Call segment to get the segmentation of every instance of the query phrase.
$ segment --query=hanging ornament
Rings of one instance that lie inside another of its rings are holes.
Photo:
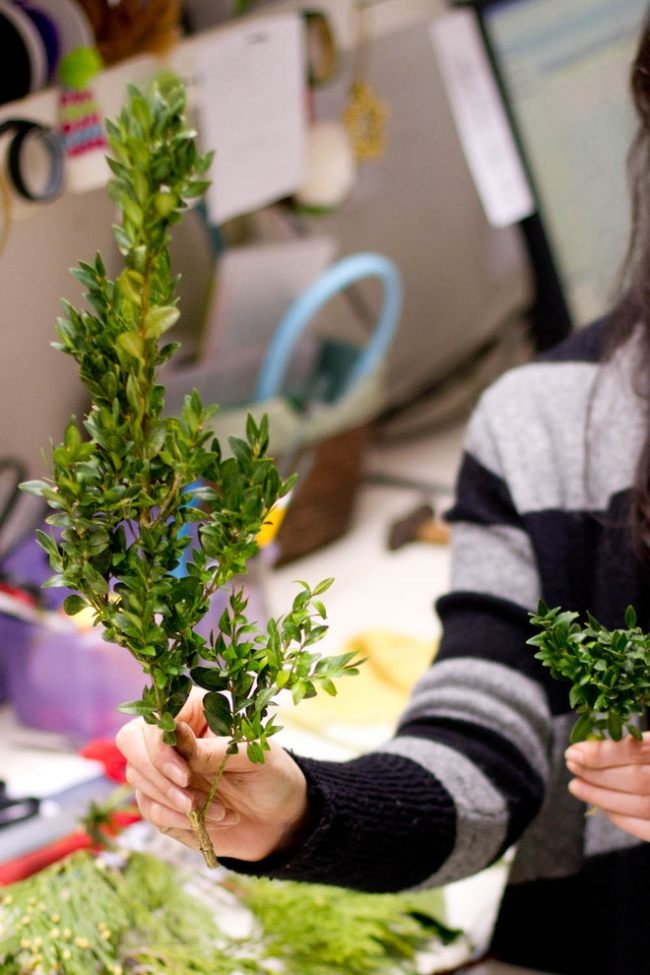
[[[108,146],[103,123],[103,117],[90,84],[101,68],[102,60],[96,48],[78,47],[64,57],[59,66],[59,123],[64,142],[66,161],[67,185],[70,190],[79,192],[103,186],[109,174],[105,156]]]
[[[345,124],[339,119],[317,120],[313,95],[315,89],[324,86],[333,79],[338,68],[339,56],[332,24],[326,14],[318,10],[305,10],[302,15],[305,29],[306,71],[309,122],[306,133],[305,154],[305,170],[303,183],[294,195],[293,202],[304,212],[314,215],[330,213],[338,208],[348,196],[352,188],[356,173],[356,161]]]
[[[302,185],[294,196],[295,203],[302,209],[313,214],[328,213],[338,208],[345,200],[351,191],[355,179],[356,165],[353,151],[345,126],[336,120],[312,122],[307,131],[305,177]]]
[[[387,103],[378,97],[367,79],[370,41],[367,20],[367,0],[359,0],[357,5],[358,25],[357,43],[353,68],[353,79],[350,86],[347,104],[343,114],[343,122],[346,127],[355,158],[359,162],[365,162],[381,158],[385,154],[387,138],[387,125],[389,110]]]

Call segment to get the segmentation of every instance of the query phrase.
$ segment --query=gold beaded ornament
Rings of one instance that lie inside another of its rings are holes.
[[[357,5],[358,29],[353,76],[348,95],[348,101],[343,114],[343,119],[353,150],[355,158],[359,163],[381,158],[385,154],[387,139],[387,125],[389,110],[387,103],[378,97],[367,79],[367,71],[369,56],[369,33],[367,21],[367,0],[361,0]]]

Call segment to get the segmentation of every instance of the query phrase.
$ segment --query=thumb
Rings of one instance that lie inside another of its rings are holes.
[[[219,738],[211,735],[204,738],[194,738],[192,753],[187,756],[187,762],[192,772],[197,775],[202,775],[209,778],[217,774],[226,755],[226,750],[230,742],[230,738]],[[229,760],[236,760],[238,755],[230,755]]]
[[[190,766],[195,755],[197,746],[197,739],[190,725],[183,721],[178,721],[175,729],[176,739],[175,749],[181,757],[185,759]]]

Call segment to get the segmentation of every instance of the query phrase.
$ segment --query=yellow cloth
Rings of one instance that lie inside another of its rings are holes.
[[[332,725],[386,725],[395,723],[404,707],[414,683],[428,669],[437,649],[437,642],[420,639],[384,630],[375,630],[366,632],[348,641],[342,652],[356,650],[361,658],[365,658],[358,675],[344,677],[336,681],[337,695],[333,697],[323,692],[313,698],[301,701],[294,720],[303,727],[318,731]],[[291,722],[293,707],[283,708],[283,718]]]

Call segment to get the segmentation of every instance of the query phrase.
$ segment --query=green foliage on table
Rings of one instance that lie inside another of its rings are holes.
[[[536,657],[549,669],[553,677],[571,682],[569,697],[570,706],[580,715],[571,733],[571,741],[575,742],[590,738],[610,737],[619,741],[626,733],[640,740],[642,734],[634,718],[643,714],[650,703],[650,637],[638,625],[634,608],[629,606],[625,613],[624,628],[609,630],[588,613],[586,625],[580,625],[578,613],[557,608],[550,609],[541,600],[536,613],[530,613],[532,624],[542,630],[526,642],[539,648]]]
[[[179,348],[164,338],[179,316],[169,253],[170,229],[190,202],[204,194],[211,154],[200,155],[185,119],[185,91],[177,81],[165,77],[143,92],[130,86],[126,105],[116,121],[106,123],[112,154],[109,190],[122,220],[113,230],[124,267],[113,280],[99,254],[92,263],[81,262],[73,272],[85,288],[89,309],[80,310],[65,302],[55,346],[75,359],[92,404],[80,426],[73,417],[66,428],[63,442],[53,447],[51,478],[24,484],[22,488],[45,499],[54,512],[46,520],[61,531],[60,541],[42,531],[37,535],[56,575],[47,584],[74,589],[63,606],[70,615],[91,606],[95,624],[102,624],[105,639],[129,649],[150,681],[139,698],[121,708],[161,728],[167,743],[176,744],[175,719],[195,683],[207,690],[204,702],[207,723],[216,733],[230,737],[230,755],[243,743],[252,762],[263,762],[269,736],[278,731],[268,707],[280,690],[290,690],[296,702],[321,688],[335,694],[333,678],[356,672],[351,654],[323,660],[310,648],[326,633],[326,610],[319,597],[332,583],[328,579],[312,588],[303,582],[288,614],[263,628],[246,620],[246,599],[235,588],[211,638],[207,640],[194,629],[209,611],[214,594],[246,571],[247,562],[259,551],[256,537],[277,501],[291,489],[292,478],[283,481],[268,453],[268,420],[248,418],[245,439],[232,437],[225,452],[209,426],[217,407],[203,405],[196,390],[187,396],[179,416],[164,415],[164,388],[156,374]],[[190,527],[198,538],[182,578],[174,574],[186,550]]]
[[[5,890],[0,898],[0,969],[4,975],[35,975],[39,972],[71,975],[268,975],[279,970],[289,975],[389,975],[397,970],[403,975],[416,975],[416,951],[446,944],[459,936],[438,920],[443,908],[442,893],[436,890],[398,895],[361,894],[334,888],[226,876],[221,885],[215,881],[194,891],[184,872],[148,854],[105,855],[97,859],[82,851]],[[228,920],[220,921],[220,911],[233,904],[252,913],[253,929],[249,936],[236,938],[228,930]]]
[[[444,912],[443,894],[441,889],[400,894],[371,894],[328,886],[255,879],[243,884],[243,899],[262,924],[266,935],[266,952],[280,960],[285,975],[340,975],[347,972],[356,975],[379,975],[384,972],[414,972],[416,952],[432,942],[445,945],[455,940],[461,933],[445,926],[439,919]]]

